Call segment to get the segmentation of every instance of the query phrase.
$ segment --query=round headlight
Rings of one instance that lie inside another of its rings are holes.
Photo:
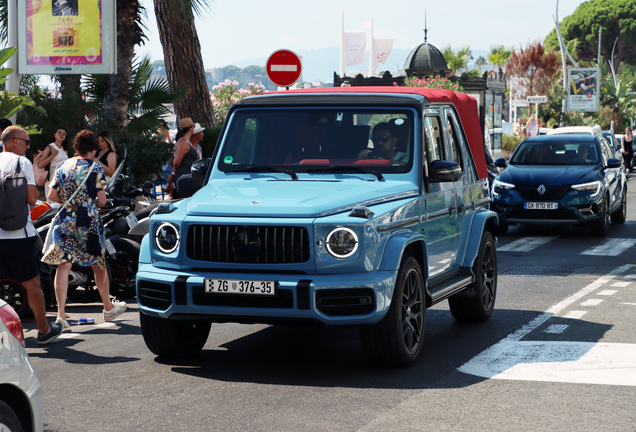
[[[329,233],[326,239],[326,248],[331,255],[337,258],[346,258],[354,254],[358,246],[358,238],[354,231],[350,229],[341,227],[333,230]]]
[[[160,251],[167,254],[174,252],[178,247],[180,238],[179,237],[179,233],[176,227],[169,223],[162,223],[157,229],[155,233],[155,242]]]

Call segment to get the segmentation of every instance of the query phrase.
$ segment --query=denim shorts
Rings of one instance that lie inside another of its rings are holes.
[[[37,247],[36,236],[23,239],[0,239],[0,275],[4,278],[10,278],[17,282],[21,282],[28,281],[39,275],[40,263],[40,252]]]

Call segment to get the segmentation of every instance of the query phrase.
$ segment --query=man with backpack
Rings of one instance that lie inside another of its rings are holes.
[[[57,338],[62,333],[62,325],[47,322],[44,297],[41,290],[39,273],[40,263],[40,252],[37,247],[36,239],[37,233],[30,218],[29,205],[34,205],[39,197],[39,192],[36,186],[32,164],[24,155],[31,144],[27,131],[19,127],[11,126],[3,130],[0,138],[4,148],[0,156],[0,276],[10,271],[15,281],[20,283],[26,290],[29,305],[34,314],[38,329],[37,344],[46,344]]]

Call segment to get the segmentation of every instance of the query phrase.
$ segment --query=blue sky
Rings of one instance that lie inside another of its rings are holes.
[[[552,16],[556,14],[557,0],[452,0],[440,1],[404,0],[379,1],[375,0],[321,0],[316,2],[304,0],[295,2],[275,0],[214,0],[209,11],[196,21],[205,68],[222,67],[246,59],[268,57],[273,51],[284,48],[296,51],[340,46],[341,11],[344,11],[345,31],[370,31],[372,18],[375,38],[394,38],[394,48],[412,49],[423,42],[424,16],[426,10],[429,43],[441,48],[448,44],[457,49],[467,44],[474,50],[488,50],[491,45],[500,44],[517,47],[545,37],[555,26]],[[140,0],[148,12],[146,21],[150,37],[145,46],[138,48],[138,53],[151,55],[152,60],[162,59],[162,52],[156,25],[152,0]],[[571,14],[584,0],[559,0],[559,20]]]

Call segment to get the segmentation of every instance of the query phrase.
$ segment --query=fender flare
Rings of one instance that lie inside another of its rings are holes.
[[[462,265],[462,267],[472,268],[474,261],[478,254],[483,232],[487,230],[491,232],[495,238],[498,234],[499,228],[499,222],[497,214],[491,211],[481,211],[483,212],[478,212],[474,215],[470,233]]]
[[[396,272],[399,268],[405,249],[410,245],[414,243],[419,242],[421,246],[422,260],[420,264],[425,275],[428,273],[426,263],[427,252],[426,249],[425,236],[421,234],[411,231],[404,231],[397,233],[387,240],[379,270],[384,271]]]
[[[152,260],[151,260],[149,240],[150,237],[147,233],[143,238],[140,247],[139,264],[151,264]]]

